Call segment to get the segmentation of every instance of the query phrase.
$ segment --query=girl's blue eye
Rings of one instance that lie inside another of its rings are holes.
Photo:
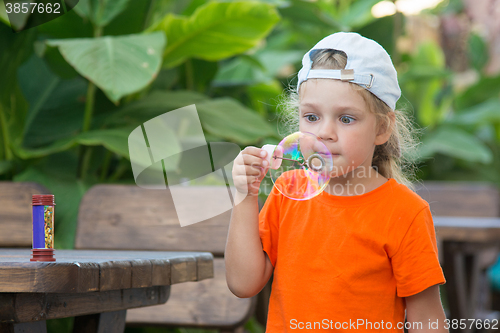
[[[318,120],[319,118],[315,115],[307,115],[305,116],[308,121],[313,122]]]
[[[347,116],[342,116],[340,119],[340,121],[344,124],[350,124],[353,120],[354,122],[354,118]]]

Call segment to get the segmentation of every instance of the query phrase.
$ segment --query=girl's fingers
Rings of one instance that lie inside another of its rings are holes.
[[[249,194],[258,191],[261,181],[264,177],[269,164],[266,159],[267,152],[259,148],[253,147],[246,147],[237,157],[234,162],[233,169],[233,184],[241,191],[248,191]]]
[[[262,165],[263,161],[268,162],[263,158],[258,156],[246,154],[242,154],[242,158],[243,164],[248,165]]]
[[[245,155],[251,155],[256,157],[263,158],[267,155],[267,152],[264,150],[260,148],[254,147],[248,146],[250,147],[247,147],[241,152]]]

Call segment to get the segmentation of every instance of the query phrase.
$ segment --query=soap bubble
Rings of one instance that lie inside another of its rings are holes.
[[[286,137],[276,146],[270,157],[270,170],[271,178],[278,191],[287,197],[296,200],[305,200],[310,199],[321,193],[328,184],[330,177],[330,173],[333,167],[332,155],[328,149],[318,137],[310,133],[304,132],[296,132]]]

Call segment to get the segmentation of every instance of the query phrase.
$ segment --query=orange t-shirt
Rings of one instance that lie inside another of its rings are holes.
[[[274,267],[274,273],[266,333],[294,332],[303,329],[309,331],[335,330],[372,331],[379,330],[401,332],[405,317],[405,305],[404,298],[418,293],[433,285],[446,283],[438,258],[434,227],[428,203],[405,186],[390,178],[386,183],[367,193],[355,196],[336,196],[323,192],[310,200],[298,201],[289,199],[273,188],[259,216],[259,229],[263,247]],[[429,323],[422,323],[424,329]]]

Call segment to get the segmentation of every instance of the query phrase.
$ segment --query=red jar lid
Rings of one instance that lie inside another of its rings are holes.
[[[54,206],[55,204],[54,199],[54,195],[32,195],[32,205],[45,205]]]
[[[52,262],[57,260],[54,257],[54,249],[32,249],[32,256],[29,261],[35,261],[44,262],[48,261]]]

